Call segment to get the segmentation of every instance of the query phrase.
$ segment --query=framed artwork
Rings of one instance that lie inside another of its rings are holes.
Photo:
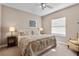
[[[29,27],[36,27],[37,26],[37,22],[34,20],[30,20],[29,23]]]

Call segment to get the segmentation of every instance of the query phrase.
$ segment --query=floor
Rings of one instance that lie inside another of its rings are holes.
[[[42,55],[45,56],[76,56],[77,54],[73,51],[69,49],[66,45],[60,42],[58,42],[57,47],[52,49]]]
[[[0,51],[0,56],[19,56],[20,54],[19,48],[16,46],[8,48],[1,48]]]
[[[54,48],[50,50],[43,54],[41,55],[44,56],[76,56],[76,53],[69,49],[66,45],[61,42],[57,40],[57,44],[56,48]],[[16,46],[17,47],[13,47],[0,49],[0,56],[19,56],[20,54],[19,48]]]

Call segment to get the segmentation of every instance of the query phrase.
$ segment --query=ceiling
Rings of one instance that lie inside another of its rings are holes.
[[[53,8],[47,8],[43,10],[41,9],[40,4],[41,3],[5,3],[2,5],[5,5],[9,7],[15,8],[26,12],[29,12],[36,15],[40,16],[44,16],[59,10],[70,6],[75,4],[73,3],[45,3],[48,5],[52,7]]]

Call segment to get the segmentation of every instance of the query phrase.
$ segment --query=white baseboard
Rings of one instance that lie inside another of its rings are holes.
[[[7,47],[7,44],[3,44],[5,45],[0,45],[0,49],[1,48]]]

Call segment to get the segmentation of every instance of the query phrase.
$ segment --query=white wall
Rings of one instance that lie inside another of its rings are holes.
[[[10,26],[12,26],[16,27],[17,30],[24,29],[28,28],[29,26],[29,20],[35,19],[37,22],[37,27],[41,27],[41,17],[40,17],[36,15],[30,14],[32,13],[25,12],[12,8],[4,6],[2,6],[2,10],[3,8],[2,13],[2,35],[3,43],[7,40],[4,38],[6,33],[7,33]]]

